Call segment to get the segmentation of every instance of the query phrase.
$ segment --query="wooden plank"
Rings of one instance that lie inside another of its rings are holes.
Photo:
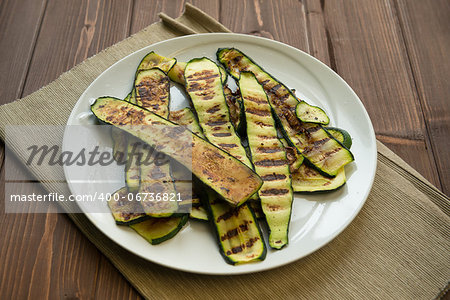
[[[106,269],[100,260],[101,255],[95,247],[89,243],[65,215],[48,213],[50,214],[1,214],[0,244],[9,246],[1,248],[1,289],[2,299],[16,298],[92,298],[96,291],[97,276],[103,276],[98,271]],[[126,37],[128,33],[131,13],[131,1],[82,1],[63,1],[49,0],[25,84],[23,96],[30,93],[53,80],[63,72],[69,69],[89,56]],[[25,185],[18,193],[44,192],[36,188],[29,188]],[[137,293],[130,288],[131,292],[123,290],[123,294],[119,293],[114,296],[118,299]],[[124,286],[129,284],[117,273]],[[22,168],[17,162],[17,169]],[[19,19],[17,15],[11,17]]]
[[[450,50],[450,2],[445,0],[423,1],[410,1],[398,0],[395,1],[406,44],[407,50],[425,119],[427,130],[431,140],[432,151],[437,162],[438,171],[444,192],[450,196],[450,140],[449,136],[450,130],[450,102],[448,98],[450,94],[450,85],[448,81],[450,77],[450,59],[448,54]]]
[[[131,286],[111,263],[103,256],[101,258],[99,271],[98,276],[98,280],[95,294],[93,299],[142,299],[142,298],[135,289]]]
[[[30,61],[45,8],[46,0],[5,0],[1,2],[0,17],[0,87],[0,102],[1,104],[10,102],[20,97]]]
[[[433,156],[428,152],[429,142],[419,101],[399,26],[392,7],[389,2],[380,0],[346,1],[321,1],[307,0],[308,15],[316,15],[318,10],[324,17],[324,22],[328,53],[330,57],[330,64],[350,85],[360,97],[368,111],[379,139],[385,143],[422,174],[433,183],[440,187],[436,166]],[[323,33],[318,35],[310,34],[310,39],[321,39],[309,43],[313,45],[323,45]],[[310,26],[321,23],[309,20],[311,33],[324,29],[315,29]]]
[[[221,2],[221,8],[220,21],[227,27],[234,32],[250,34],[271,38],[285,43],[307,52],[309,49],[307,38],[305,12],[303,4],[301,1],[288,0],[280,2],[275,0],[263,1],[258,0],[248,1],[233,0],[231,1],[225,1]]]
[[[86,1],[65,1],[49,0],[39,36],[36,45],[24,90],[24,96],[49,83],[60,75],[88,57],[125,38],[128,34],[129,20],[131,13],[131,0],[110,2],[106,0]]]
[[[160,21],[158,14],[162,12],[174,18],[175,18],[181,15],[184,9],[185,2],[191,3],[217,19],[219,19],[219,0],[190,0],[186,1],[182,0],[165,0],[156,2],[143,0],[135,0],[133,7],[133,18],[131,24],[130,33],[133,34],[143,29],[153,23]]]
[[[58,214],[56,204],[50,206],[47,213],[36,213],[39,203],[31,203],[31,207],[23,206],[22,213],[5,214],[3,210],[0,214],[0,272],[0,299],[43,299],[80,298],[90,298],[95,288],[95,280],[100,255],[96,249],[78,230],[70,221],[66,215]],[[46,194],[45,190],[37,183],[32,185],[23,183],[12,188],[12,192],[19,195]],[[27,170],[17,161],[13,159],[10,170],[23,177]],[[5,169],[3,168],[0,182],[5,183]],[[5,185],[1,184],[0,189],[1,195],[5,195]],[[6,197],[2,196],[1,201],[3,206]]]

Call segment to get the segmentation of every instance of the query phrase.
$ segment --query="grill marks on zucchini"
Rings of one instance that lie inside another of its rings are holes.
[[[234,205],[241,205],[260,188],[262,181],[251,169],[227,153],[189,131],[183,127],[175,124],[145,109],[112,97],[97,98],[95,103],[91,106],[91,110],[100,121],[119,127],[165,154],[170,156],[185,166],[204,183],[209,186],[230,203]],[[153,126],[151,131],[147,130],[149,126]],[[232,175],[228,170],[233,170]],[[240,183],[237,188],[236,182]],[[186,150],[191,149],[191,153]]]
[[[241,72],[240,77],[239,84],[244,104],[247,126],[247,136],[252,159],[256,172],[263,180],[263,184],[258,193],[261,200],[261,206],[266,218],[270,232],[269,239],[269,245],[273,248],[280,249],[288,243],[288,231],[290,220],[293,197],[289,167],[284,146],[278,138],[274,120],[271,113],[271,108],[264,90],[252,73],[246,72]],[[269,127],[258,126],[256,122],[261,122],[273,125]],[[265,139],[261,139],[260,136],[265,136]]]
[[[315,140],[309,137],[305,131],[305,127],[310,130],[314,127],[321,132],[316,138],[321,136],[325,133],[321,126],[313,123],[328,123],[328,119],[321,109],[309,105],[301,102],[300,108],[296,109],[299,102],[293,93],[288,88],[265,71],[248,57],[237,49],[229,48],[217,50],[218,60],[224,65],[233,77],[238,78],[240,73],[244,71],[249,71],[253,73],[266,92],[271,106],[275,112],[277,120],[289,144],[296,147],[310,162],[322,172],[330,176],[335,176],[340,168],[352,161],[353,157],[349,150],[341,147],[341,145],[332,139],[326,143],[321,143],[321,140]],[[315,143],[314,149],[308,149],[305,154],[301,151],[308,145],[305,143]],[[335,155],[331,158],[331,149],[337,153],[341,151],[340,155]],[[324,163],[322,158],[327,159]]]
[[[169,113],[170,89],[169,78],[161,69],[157,68],[138,70],[135,81],[136,104],[150,111],[163,117],[168,117]],[[140,166],[140,182],[139,193],[146,194],[154,193],[154,195],[171,195],[177,193],[175,186],[170,173],[170,167],[168,159],[160,165],[155,162],[159,159],[164,161],[164,155],[155,151],[148,147],[141,147],[143,155]],[[154,201],[151,199],[143,199],[142,203],[145,212],[152,217],[166,217],[170,216],[178,210],[178,204],[174,201]],[[161,62],[162,67],[168,67],[166,63],[173,63],[173,61],[161,59],[158,56],[154,62]],[[150,66],[152,61],[148,61],[146,66]],[[147,160],[146,157],[152,155],[151,160]],[[153,53],[152,57],[158,55]]]
[[[196,112],[204,134],[210,142],[218,146],[226,151],[251,168],[251,163],[247,157],[244,147],[240,144],[240,140],[235,131],[230,119],[230,115],[221,83],[219,69],[215,63],[206,58],[191,60],[187,65],[185,70],[186,88]]]
[[[136,223],[141,222],[147,219],[148,217],[144,212],[142,206],[137,202],[128,200],[128,191],[125,186],[114,193],[108,201],[108,205],[111,211],[116,224],[121,225],[128,225]]]
[[[172,174],[177,192],[180,193],[182,201],[178,205],[187,207],[192,206],[191,217],[193,217],[192,215],[194,208],[201,205],[199,196],[193,190],[192,174],[189,170],[176,162],[171,162],[171,168]],[[169,115],[169,120],[173,122],[186,127],[194,133],[198,135],[202,135],[201,129],[192,111],[188,108],[186,108],[176,111],[171,111]],[[194,215],[198,217],[198,214]]]
[[[205,137],[212,143],[218,146],[232,155],[248,166],[252,166],[230,120],[230,116],[222,88],[222,84],[218,77],[218,66],[207,58],[190,60],[185,70],[186,87],[197,113]],[[266,257],[266,249],[258,223],[248,203],[243,204],[236,208],[219,200],[215,194],[207,190],[204,203],[207,209],[216,234],[222,255],[228,263],[238,264],[262,260]],[[235,181],[235,188],[243,182]]]
[[[164,72],[157,68],[146,70],[144,70],[137,73],[135,82],[136,96],[136,104],[164,117],[168,117],[169,106],[170,88],[169,79]]]

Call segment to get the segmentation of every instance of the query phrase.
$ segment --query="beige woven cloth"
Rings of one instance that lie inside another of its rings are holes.
[[[89,222],[83,214],[69,214],[73,221],[79,228],[118,269],[144,297],[154,299],[166,298],[221,299],[271,298],[308,299],[431,299],[442,295],[450,277],[450,234],[449,199],[386,147],[378,143],[378,168],[373,188],[368,199],[361,212],[346,230],[326,246],[305,258],[283,267],[259,273],[235,276],[211,276],[191,274],[173,270],[148,262],[129,253],[107,238]],[[21,100],[0,107],[1,136],[4,137],[4,129],[6,124],[65,124],[73,106],[82,93],[97,76],[119,59],[147,45],[181,35],[204,32],[230,31],[219,23],[194,7],[187,5],[184,14],[176,20],[161,14],[163,22],[155,23],[138,33],[90,58],[63,75],[47,86]],[[68,188],[64,185],[48,182],[43,184],[48,191],[70,194]],[[20,141],[11,140],[10,147],[23,162],[25,151],[19,147]],[[42,168],[29,170],[39,179],[50,177],[47,169]],[[47,144],[59,144],[62,137],[49,131]]]

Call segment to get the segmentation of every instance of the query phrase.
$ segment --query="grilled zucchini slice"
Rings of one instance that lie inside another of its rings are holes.
[[[139,190],[140,180],[141,173],[139,165],[139,157],[145,156],[142,149],[142,143],[138,142],[135,138],[131,137],[128,141],[127,152],[127,157],[131,157],[128,155],[136,154],[135,158],[128,159],[127,164],[125,177],[127,186],[129,191],[133,192],[137,192]],[[154,68],[158,68],[166,74],[176,63],[176,59],[163,57],[152,51],[145,56],[140,62],[136,71],[136,76],[142,71],[149,70]],[[129,97],[128,101],[133,104],[137,104],[137,93],[134,85]]]
[[[208,59],[202,58],[191,60],[187,65],[185,71],[186,89],[191,98],[193,106],[196,110],[204,136],[214,144],[236,157],[248,166],[252,166],[230,120],[230,116],[224,95],[217,65]],[[229,264],[239,264],[263,260],[266,254],[266,247],[257,221],[248,203],[245,203],[237,208],[233,207],[219,200],[213,191],[207,191],[204,197],[204,204],[216,234],[221,254]]]
[[[100,97],[91,106],[91,110],[100,122],[106,123],[120,128],[143,141],[159,151],[170,156],[185,166],[204,183],[209,186],[228,202],[236,206],[243,203],[259,190],[262,183],[261,178],[250,168],[229,154],[194,134],[184,127],[173,123],[145,109],[113,97]],[[152,126],[152,130],[148,132],[146,126]],[[181,138],[187,135],[190,141]],[[187,153],[186,149],[191,149],[193,153]],[[236,187],[236,182],[241,183]]]
[[[349,163],[354,159],[350,151],[333,139],[323,140],[322,136],[327,135],[318,122],[328,120],[328,116],[322,115],[321,110],[311,107],[308,114],[301,115],[309,117],[300,120],[296,114],[296,108],[299,102],[293,93],[286,86],[269,74],[239,50],[232,48],[223,48],[217,50],[217,58],[226,68],[233,77],[238,78],[241,71],[249,71],[253,73],[266,92],[271,106],[275,113],[278,125],[287,141],[291,146],[295,146],[303,155],[307,159],[321,172],[329,176],[335,176],[341,167]],[[312,126],[316,126],[317,135],[314,137],[318,139],[311,138],[307,135]],[[313,143],[314,151],[308,148],[306,148]],[[302,153],[305,148],[307,149],[306,153]],[[306,106],[303,105],[303,112]]]
[[[227,106],[222,84],[220,78],[220,74],[218,66],[208,58],[198,58],[190,61],[187,65],[185,71],[186,89],[190,97],[191,101],[199,120],[200,125],[205,136],[211,143],[221,148],[229,153],[251,168],[252,166],[241,143],[239,138],[235,131],[231,122],[229,110]]]
[[[128,197],[129,191],[128,193],[127,187],[123,187],[115,192],[108,201],[108,205],[111,211],[116,224],[121,225],[128,225],[138,223],[148,219],[148,216],[144,212],[142,206],[137,202],[133,201],[129,201]]]
[[[163,117],[168,117],[169,113],[170,91],[170,85],[168,76],[159,68],[152,68],[150,69],[143,69],[137,72],[135,82],[136,104],[150,111]],[[152,193],[162,196],[168,195],[176,195],[177,193],[171,174],[169,160],[160,166],[154,163],[146,163],[147,155],[150,162],[162,155],[145,145],[142,149],[143,157],[143,161],[140,167],[140,183],[139,192],[143,194]],[[175,201],[154,201],[151,199],[143,199],[142,203],[145,212],[152,217],[167,217],[178,211],[178,203]],[[157,55],[153,53],[152,58]],[[151,62],[147,62],[147,67],[150,63]],[[163,62],[162,67],[166,66]],[[156,62],[160,61],[158,57]]]
[[[247,125],[247,134],[250,152],[255,171],[263,180],[263,184],[258,193],[270,233],[269,238],[269,245],[275,249],[280,249],[288,244],[288,232],[293,200],[293,192],[291,186],[291,181],[289,167],[285,149],[278,137],[270,105],[263,87],[259,84],[255,76],[250,72],[241,72],[240,75],[239,85],[242,96]]]
[[[135,224],[129,225],[134,230],[151,244],[156,245],[168,240],[175,236],[182,228],[186,223],[188,219],[188,214],[180,217],[162,218],[152,218],[148,220]]]
[[[136,104],[153,112],[163,117],[168,117],[169,113],[170,89],[170,84],[168,76],[159,68],[151,68],[153,69],[143,70],[137,73],[134,85],[136,94]]]
[[[292,187],[295,192],[305,192],[309,193],[316,192],[322,192],[335,190],[341,187],[346,183],[346,179],[344,167],[339,170],[336,176],[331,178],[322,175],[313,167],[306,163],[295,170],[292,174]],[[343,144],[349,147],[351,146],[351,139],[349,134],[344,130],[332,127],[328,127],[326,131]]]
[[[335,190],[341,187],[345,184],[346,180],[345,172],[344,167],[339,170],[336,176],[331,178],[322,175],[314,168],[310,166],[306,163],[305,163],[300,166],[301,167],[292,174],[292,187],[295,192],[304,192],[308,193],[315,192],[322,192]]]

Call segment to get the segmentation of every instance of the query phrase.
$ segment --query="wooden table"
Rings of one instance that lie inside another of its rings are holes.
[[[369,113],[379,140],[388,146],[446,194],[450,194],[450,99],[450,59],[450,2],[446,0],[423,1],[419,0],[325,0],[241,1],[198,0],[191,2],[207,12],[233,31],[273,38],[308,52],[328,65],[347,81],[360,97]],[[162,11],[173,17],[180,15],[185,1],[103,0],[1,0],[0,5],[0,102],[7,103],[25,96],[56,79],[60,74],[93,55],[158,20],[157,14]],[[64,214],[5,214],[0,212],[0,299],[83,298],[114,299],[141,298],[125,279],[77,229]],[[19,172],[26,172],[18,163]],[[4,192],[0,191],[1,198],[4,203]]]

